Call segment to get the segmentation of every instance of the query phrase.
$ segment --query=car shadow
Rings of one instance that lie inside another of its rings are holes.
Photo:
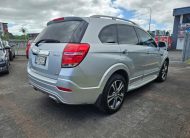
[[[43,101],[41,106],[43,106],[46,111],[47,112],[51,114],[56,114],[56,116],[66,116],[72,118],[79,118],[81,117],[90,118],[90,116],[94,116],[95,115],[101,117],[107,116],[106,115],[106,114],[100,111],[99,110],[95,105],[86,105],[88,104],[80,105],[69,105],[61,103],[58,103],[51,99],[47,97],[43,97],[42,101]]]
[[[9,75],[9,74],[2,72],[1,74],[0,72],[0,77],[3,77]]]
[[[65,118],[72,119],[79,119],[83,120],[87,119],[100,119],[109,116],[108,114],[101,112],[98,108],[93,105],[68,105],[60,103],[58,103],[51,99],[46,96],[43,96],[41,100],[42,101],[40,105],[42,110],[44,110],[45,113],[48,113],[48,115],[52,116],[58,120],[62,120],[62,118],[64,122]],[[128,92],[126,95],[124,104],[128,104],[126,103],[129,102],[135,99],[140,98],[145,92],[146,94],[146,90],[150,89],[153,82],[142,87],[132,91]],[[112,115],[118,115],[116,114],[118,113],[114,114]]]

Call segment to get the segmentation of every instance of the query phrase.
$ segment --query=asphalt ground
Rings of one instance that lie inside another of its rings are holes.
[[[178,54],[178,58],[180,53],[175,51],[170,54],[171,59],[175,62],[171,62],[167,80],[163,83],[152,82],[141,88],[130,92],[126,96],[125,101],[120,111],[112,115],[106,115],[102,113],[92,105],[82,105],[72,106],[63,104],[59,104],[50,99],[45,95],[33,89],[28,83],[26,68],[27,60],[23,57],[18,57],[11,63],[10,74],[0,75],[0,138],[27,138],[25,137],[33,138],[65,138],[73,137],[82,138],[106,138],[110,137],[115,138],[190,138],[190,66],[186,64],[181,63],[179,59],[174,55]]]

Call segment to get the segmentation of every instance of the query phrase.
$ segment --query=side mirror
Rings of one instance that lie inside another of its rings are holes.
[[[158,42],[158,47],[162,49],[167,50],[167,44],[164,42]]]
[[[158,42],[158,47],[162,48],[166,47],[166,43],[164,42]]]

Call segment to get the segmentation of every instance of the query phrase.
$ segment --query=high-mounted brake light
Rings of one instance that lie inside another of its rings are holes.
[[[80,64],[85,57],[88,52],[90,47],[89,44],[83,43],[78,44],[74,43],[69,43],[69,45],[68,43],[64,49],[62,57],[62,67],[74,67]]]
[[[62,16],[61,18],[57,18],[52,20],[53,21],[63,21],[64,19]]]

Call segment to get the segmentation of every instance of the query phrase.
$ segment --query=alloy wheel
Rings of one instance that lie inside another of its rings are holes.
[[[114,109],[114,110],[118,108],[122,102],[124,98],[124,91],[125,93],[124,88],[124,82],[121,80],[117,80],[113,82],[110,87],[107,98],[107,102],[108,106],[110,109]]]
[[[168,69],[168,65],[166,61],[163,65],[163,67],[161,73],[162,73],[161,76],[163,80],[165,80],[167,76]]]

